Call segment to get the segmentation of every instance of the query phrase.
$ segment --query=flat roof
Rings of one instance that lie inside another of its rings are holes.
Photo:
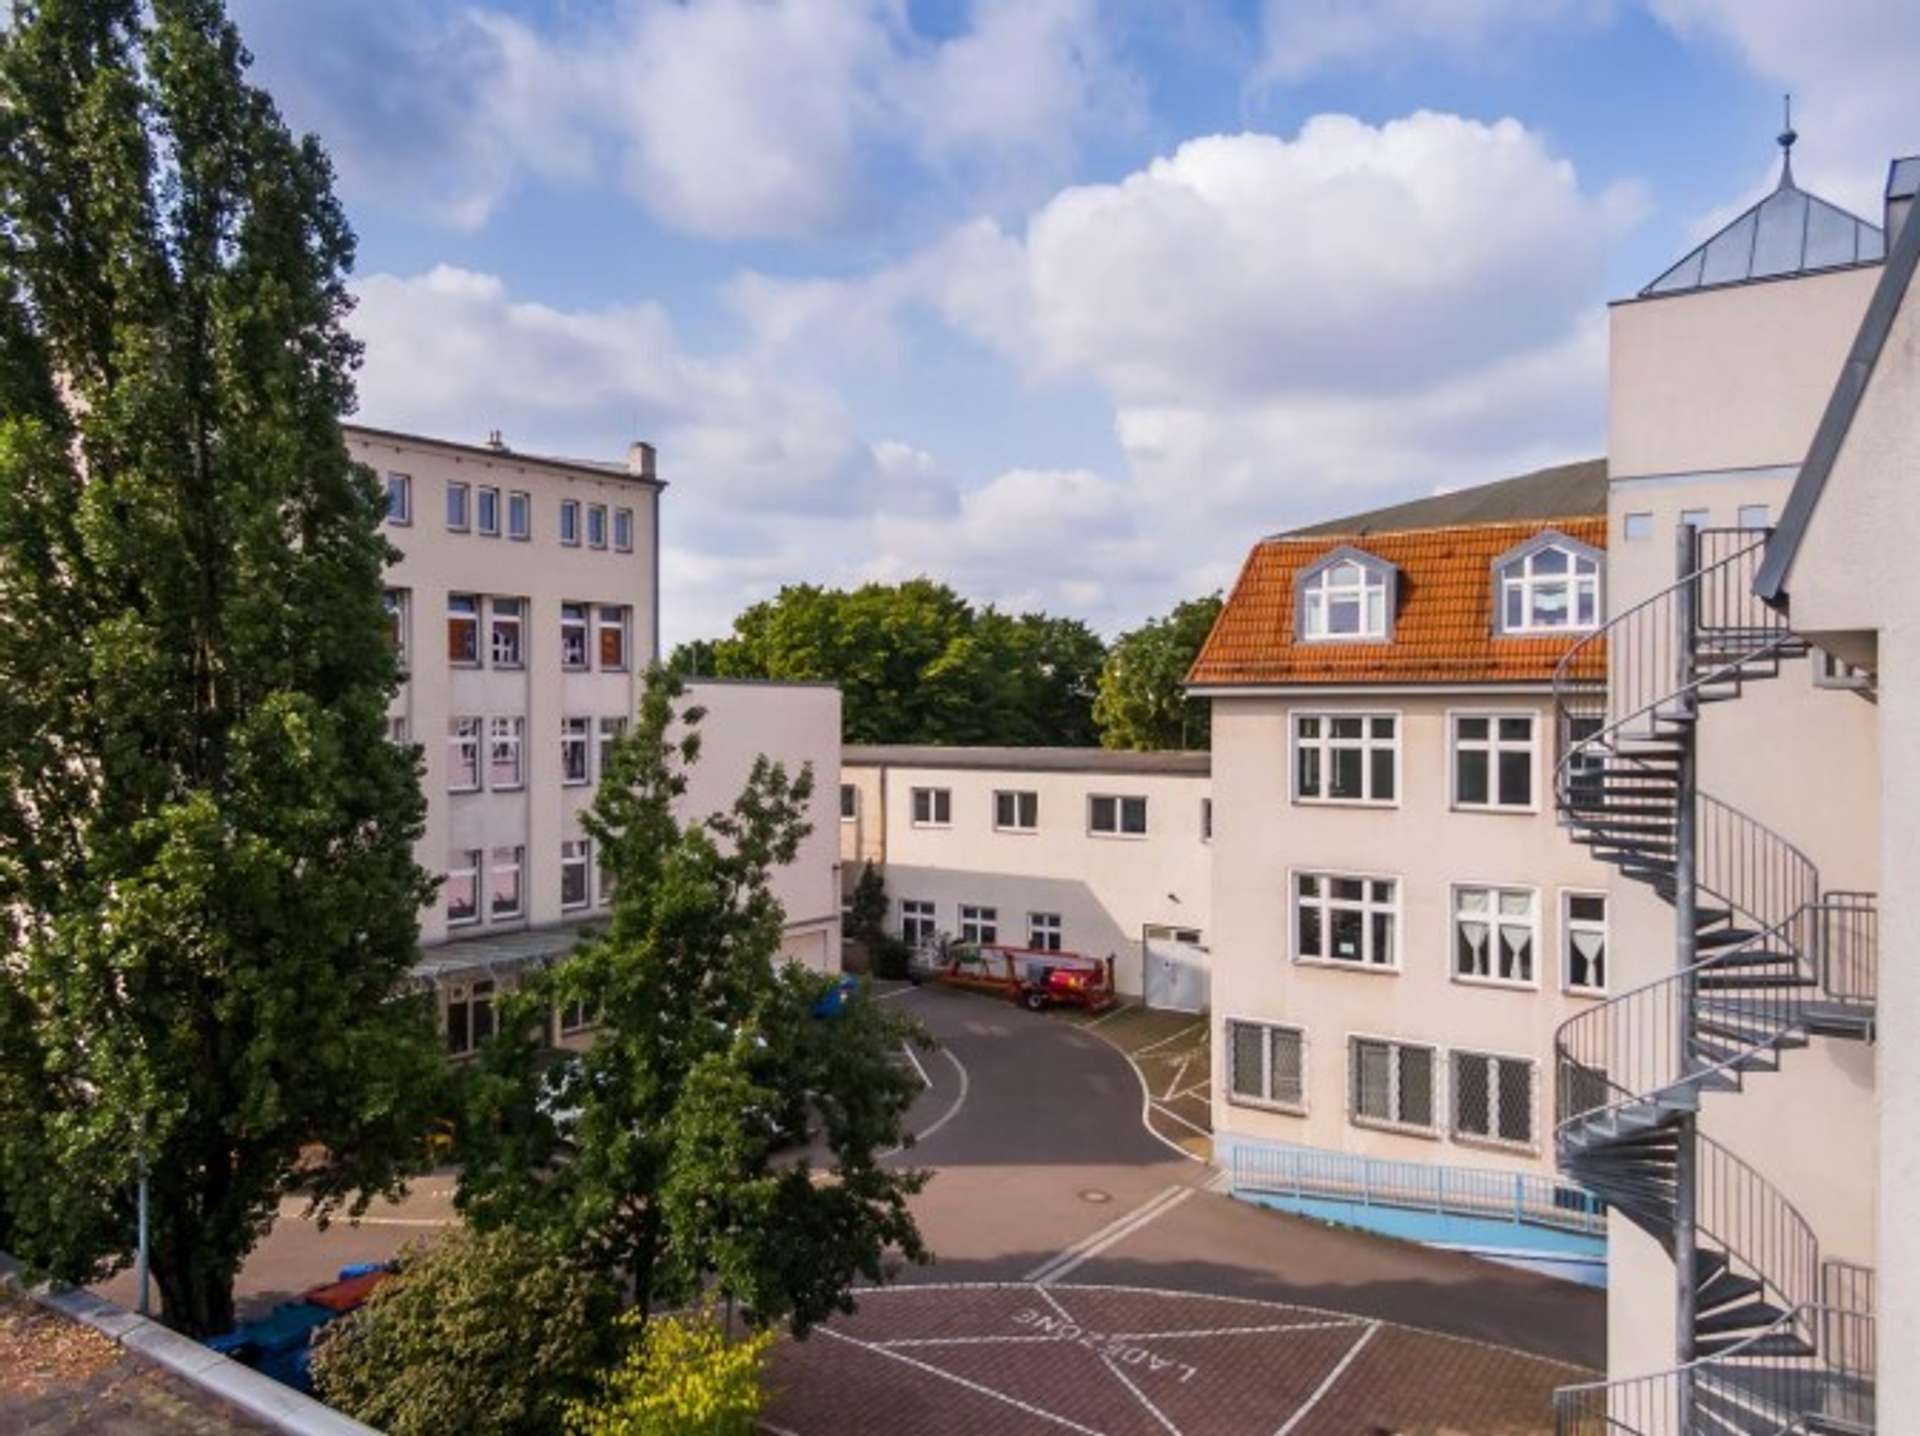
[[[570,953],[584,937],[604,926],[607,919],[603,916],[593,919],[456,939],[421,950],[410,972],[416,980],[430,982],[463,976],[482,976],[493,973],[504,974],[551,962]]]
[[[848,745],[843,746],[842,766],[879,766],[1046,772],[1122,773],[1179,776],[1207,776],[1211,770],[1211,754],[1206,751],[1137,751],[1082,747],[1037,747],[933,745]]]
[[[666,488],[666,481],[634,474],[622,463],[542,455],[381,428],[343,421],[342,428],[347,434],[374,441],[433,448],[496,462],[531,464],[602,479],[611,479],[657,490]]]

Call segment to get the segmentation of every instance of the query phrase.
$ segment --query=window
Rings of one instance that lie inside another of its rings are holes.
[[[562,719],[561,752],[563,785],[584,785],[590,781],[589,748],[591,737],[591,720],[586,717],[568,717]]]
[[[520,917],[524,910],[523,882],[524,846],[497,846],[492,849],[489,868],[490,918],[495,921]]]
[[[1319,873],[1294,874],[1295,941],[1294,954],[1297,960],[1387,969],[1396,966],[1397,880],[1391,878],[1348,876]]]
[[[1603,893],[1568,892],[1562,896],[1562,929],[1565,960],[1564,982],[1570,992],[1603,993],[1606,987],[1607,899]]]
[[[447,1008],[447,1050],[450,1055],[462,1055],[468,1053],[493,1036],[495,1030],[493,1004],[495,985],[490,979],[473,982],[470,988],[457,987],[451,990]]]
[[[1592,629],[1598,626],[1600,613],[1600,556],[1590,549],[1570,542],[1526,545],[1517,555],[1496,564],[1497,632],[1516,634]]]
[[[1384,568],[1344,557],[1308,574],[1300,586],[1299,634],[1306,640],[1351,639],[1384,639],[1388,633],[1389,583]]]
[[[559,513],[559,528],[560,542],[567,546],[578,546],[580,542],[580,503],[576,500],[568,499],[561,502]]]
[[[523,785],[522,753],[524,730],[524,717],[493,717],[489,724],[488,763],[488,786],[495,791],[517,789]]]
[[[935,907],[932,901],[902,899],[901,904],[901,933],[903,940],[917,948],[929,946],[936,940]]]
[[[591,843],[585,839],[563,841],[561,852],[561,906],[563,910],[582,908],[589,904],[589,877],[591,869]]]
[[[1144,836],[1147,831],[1147,799],[1142,796],[1114,796],[1096,795],[1089,798],[1089,831],[1095,835],[1116,836]]]
[[[1772,513],[1768,504],[1749,504],[1738,506],[1736,522],[1740,529],[1764,529],[1770,527]]]
[[[514,491],[508,495],[507,523],[509,539],[525,541],[531,538],[531,495],[523,491]]]
[[[586,511],[588,546],[595,549],[605,549],[607,545],[607,507],[600,504],[589,504]]]
[[[478,885],[481,854],[479,850],[459,850],[451,858],[444,886],[448,924],[452,926],[472,923],[478,920]]]
[[[1876,681],[1873,670],[1848,663],[1823,649],[1815,648],[1812,653],[1811,673],[1814,687],[1869,692],[1874,689]]]
[[[918,827],[943,827],[951,825],[951,793],[949,789],[917,787],[911,790],[911,815],[912,825]]]
[[[1301,1114],[1306,1112],[1305,1073],[1305,1031],[1299,1028],[1232,1019],[1226,1022],[1228,1085],[1229,1100],[1237,1104],[1273,1107]]]
[[[1651,539],[1654,529],[1654,515],[1650,512],[1628,512],[1623,516],[1622,531],[1623,540],[1631,541],[1641,541]]]
[[[404,715],[389,716],[387,734],[388,740],[396,746],[404,747],[410,745],[410,728],[409,719]]]
[[[1698,529],[1709,527],[1711,523],[1711,510],[1706,508],[1692,508],[1680,510],[1678,522],[1683,525],[1691,525]]]
[[[854,784],[841,784],[840,789],[840,816],[843,821],[854,821],[858,813],[858,791]]]
[[[499,668],[520,668],[523,663],[523,621],[524,605],[520,599],[494,598],[489,600],[490,628],[490,654],[492,666]]]
[[[1295,800],[1303,802],[1359,802],[1387,804],[1396,801],[1399,752],[1396,716],[1388,714],[1296,714],[1294,720],[1295,766]]]
[[[992,907],[963,905],[959,908],[960,920],[960,940],[964,943],[979,945],[992,945],[997,943],[997,909]]]
[[[404,526],[411,524],[411,477],[405,473],[390,472],[385,475],[384,484],[387,521],[392,525]]]
[[[599,719],[599,771],[603,781],[609,769],[613,746],[626,731],[627,721],[624,716],[604,716]]]
[[[1350,1041],[1350,1117],[1356,1124],[1385,1126],[1429,1132],[1435,1128],[1435,1050],[1429,1047],[1355,1036]]]
[[[1599,797],[1606,774],[1606,758],[1603,746],[1599,745],[1583,748],[1579,745],[1597,736],[1602,730],[1604,719],[1598,715],[1570,716],[1566,719],[1566,732],[1569,751],[1567,755],[1567,786],[1572,796],[1590,801]]]
[[[473,595],[451,594],[448,599],[448,658],[455,665],[479,666],[479,599]]]
[[[1453,945],[1455,956],[1454,976],[1461,980],[1532,986],[1535,981],[1535,954],[1537,947],[1537,893],[1531,888],[1456,885],[1453,889]]]
[[[480,786],[480,767],[481,719],[477,717],[454,717],[449,721],[448,784],[450,792],[476,791]]]
[[[388,637],[400,668],[405,672],[408,655],[408,621],[409,595],[407,590],[387,589],[383,595],[383,606],[387,617]]]
[[[449,531],[466,532],[470,525],[469,505],[470,499],[470,487],[466,482],[449,481],[446,488],[446,520]]]
[[[484,536],[498,537],[500,530],[500,491],[497,487],[483,486],[478,489],[476,511],[476,528],[478,533]]]
[[[563,669],[585,669],[588,665],[588,612],[585,603],[562,603],[561,608],[561,659]]]
[[[1057,952],[1062,950],[1062,919],[1058,913],[1030,912],[1028,926],[1028,946],[1035,950]]]
[[[1211,842],[1213,835],[1213,803],[1211,798],[1202,798],[1201,803],[1200,819],[1201,829],[1201,838],[1203,842]]]
[[[565,1004],[561,1007],[558,1018],[560,1029],[563,1035],[579,1032],[593,1025],[593,1019],[583,1003],[576,1000]]]
[[[633,511],[628,508],[616,508],[613,512],[613,545],[616,551],[626,553],[633,551]]]
[[[1535,716],[1531,714],[1453,715],[1454,778],[1453,797],[1455,807],[1466,808],[1530,810],[1534,807]]]
[[[612,903],[614,897],[616,885],[614,876],[607,864],[607,853],[603,850],[599,855],[596,869],[599,883],[599,903],[604,906]]]
[[[1534,1144],[1534,1064],[1530,1060],[1458,1051],[1452,1053],[1452,1128],[1455,1138],[1530,1147]]]
[[[994,792],[994,827],[1000,831],[1031,832],[1037,831],[1037,791],[1002,790]]]
[[[620,606],[604,605],[597,609],[598,650],[599,667],[603,670],[623,670],[627,665],[627,610]]]

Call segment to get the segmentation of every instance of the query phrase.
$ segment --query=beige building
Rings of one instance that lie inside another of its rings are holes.
[[[1121,992],[1193,1011],[1206,1005],[1205,947],[1210,939],[1211,786],[1208,754],[1064,748],[991,748],[849,745],[842,756],[840,847],[843,890],[850,892],[865,865],[872,862],[885,879],[893,929],[922,947],[942,938],[1066,951],[1115,960],[1115,982]]]
[[[606,747],[628,724],[659,641],[659,481],[652,446],[635,443],[623,463],[602,463],[515,453],[498,441],[473,445],[348,425],[349,452],[379,475],[389,497],[386,535],[402,555],[389,572],[388,604],[407,676],[389,711],[393,736],[422,748],[428,812],[417,860],[442,881],[436,902],[422,914],[420,975],[438,991],[450,1053],[461,1055],[493,1032],[492,1000],[520,969],[569,950],[581,924],[605,913],[608,890],[581,822],[603,770]],[[792,922],[789,949],[823,966],[837,966],[837,915],[833,905],[832,795],[837,785],[838,693],[831,691],[701,687],[707,757],[691,780],[686,809],[703,813],[731,801],[757,754],[815,764],[820,812],[802,863],[778,877]],[[577,1037],[577,1022],[557,1035]]]

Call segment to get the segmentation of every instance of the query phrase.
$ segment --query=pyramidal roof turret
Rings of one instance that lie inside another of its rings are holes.
[[[1718,231],[1640,291],[1642,296],[1655,296],[1763,279],[1770,279],[1884,260],[1885,244],[1882,229],[1798,187],[1793,178],[1790,150],[1798,137],[1792,126],[1789,96],[1786,125],[1778,139],[1783,153],[1779,183],[1771,193]]]

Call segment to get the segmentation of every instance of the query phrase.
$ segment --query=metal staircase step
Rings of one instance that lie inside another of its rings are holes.
[[[1735,1332],[1752,1332],[1766,1329],[1788,1314],[1785,1309],[1767,1301],[1756,1299],[1697,1315],[1695,1323],[1696,1334],[1723,1335]]]
[[[1807,1038],[1789,1027],[1769,1028],[1741,1026],[1696,1016],[1695,1027],[1697,1032],[1733,1042],[1744,1048],[1766,1043],[1779,1049],[1802,1048],[1808,1045]]]
[[[1716,953],[1702,959],[1702,964],[1708,971],[1722,971],[1742,967],[1750,967],[1771,969],[1786,966],[1797,966],[1801,960],[1798,954],[1756,947]]]
[[[1758,930],[1737,927],[1715,928],[1698,932],[1695,939],[1697,947],[1706,948],[1729,946],[1752,940],[1762,935]]]
[[[1740,1275],[1724,1267],[1710,1280],[1696,1287],[1697,1311],[1704,1313],[1759,1294],[1764,1290],[1763,1284],[1755,1278]]]
[[[1729,1046],[1696,1037],[1692,1045],[1693,1054],[1708,1063],[1718,1066],[1730,1066],[1737,1072],[1777,1070],[1778,1062],[1771,1059],[1770,1049],[1753,1046]]]
[[[1813,1347],[1802,1338],[1784,1333],[1753,1339],[1740,1335],[1700,1337],[1695,1343],[1696,1357],[1707,1357],[1721,1354],[1736,1346],[1741,1346],[1740,1356],[1810,1356],[1815,1354]]]
[[[1702,1371],[1696,1379],[1695,1404],[1696,1424],[1703,1418],[1718,1424],[1700,1428],[1735,1433],[1739,1436],[1779,1436],[1790,1429],[1795,1418],[1793,1414],[1757,1393],[1732,1385],[1717,1385],[1714,1379],[1717,1373]]]
[[[1817,985],[1813,978],[1800,975],[1769,973],[1718,973],[1710,971],[1700,975],[1695,982],[1700,990],[1778,990],[1813,987]]]

